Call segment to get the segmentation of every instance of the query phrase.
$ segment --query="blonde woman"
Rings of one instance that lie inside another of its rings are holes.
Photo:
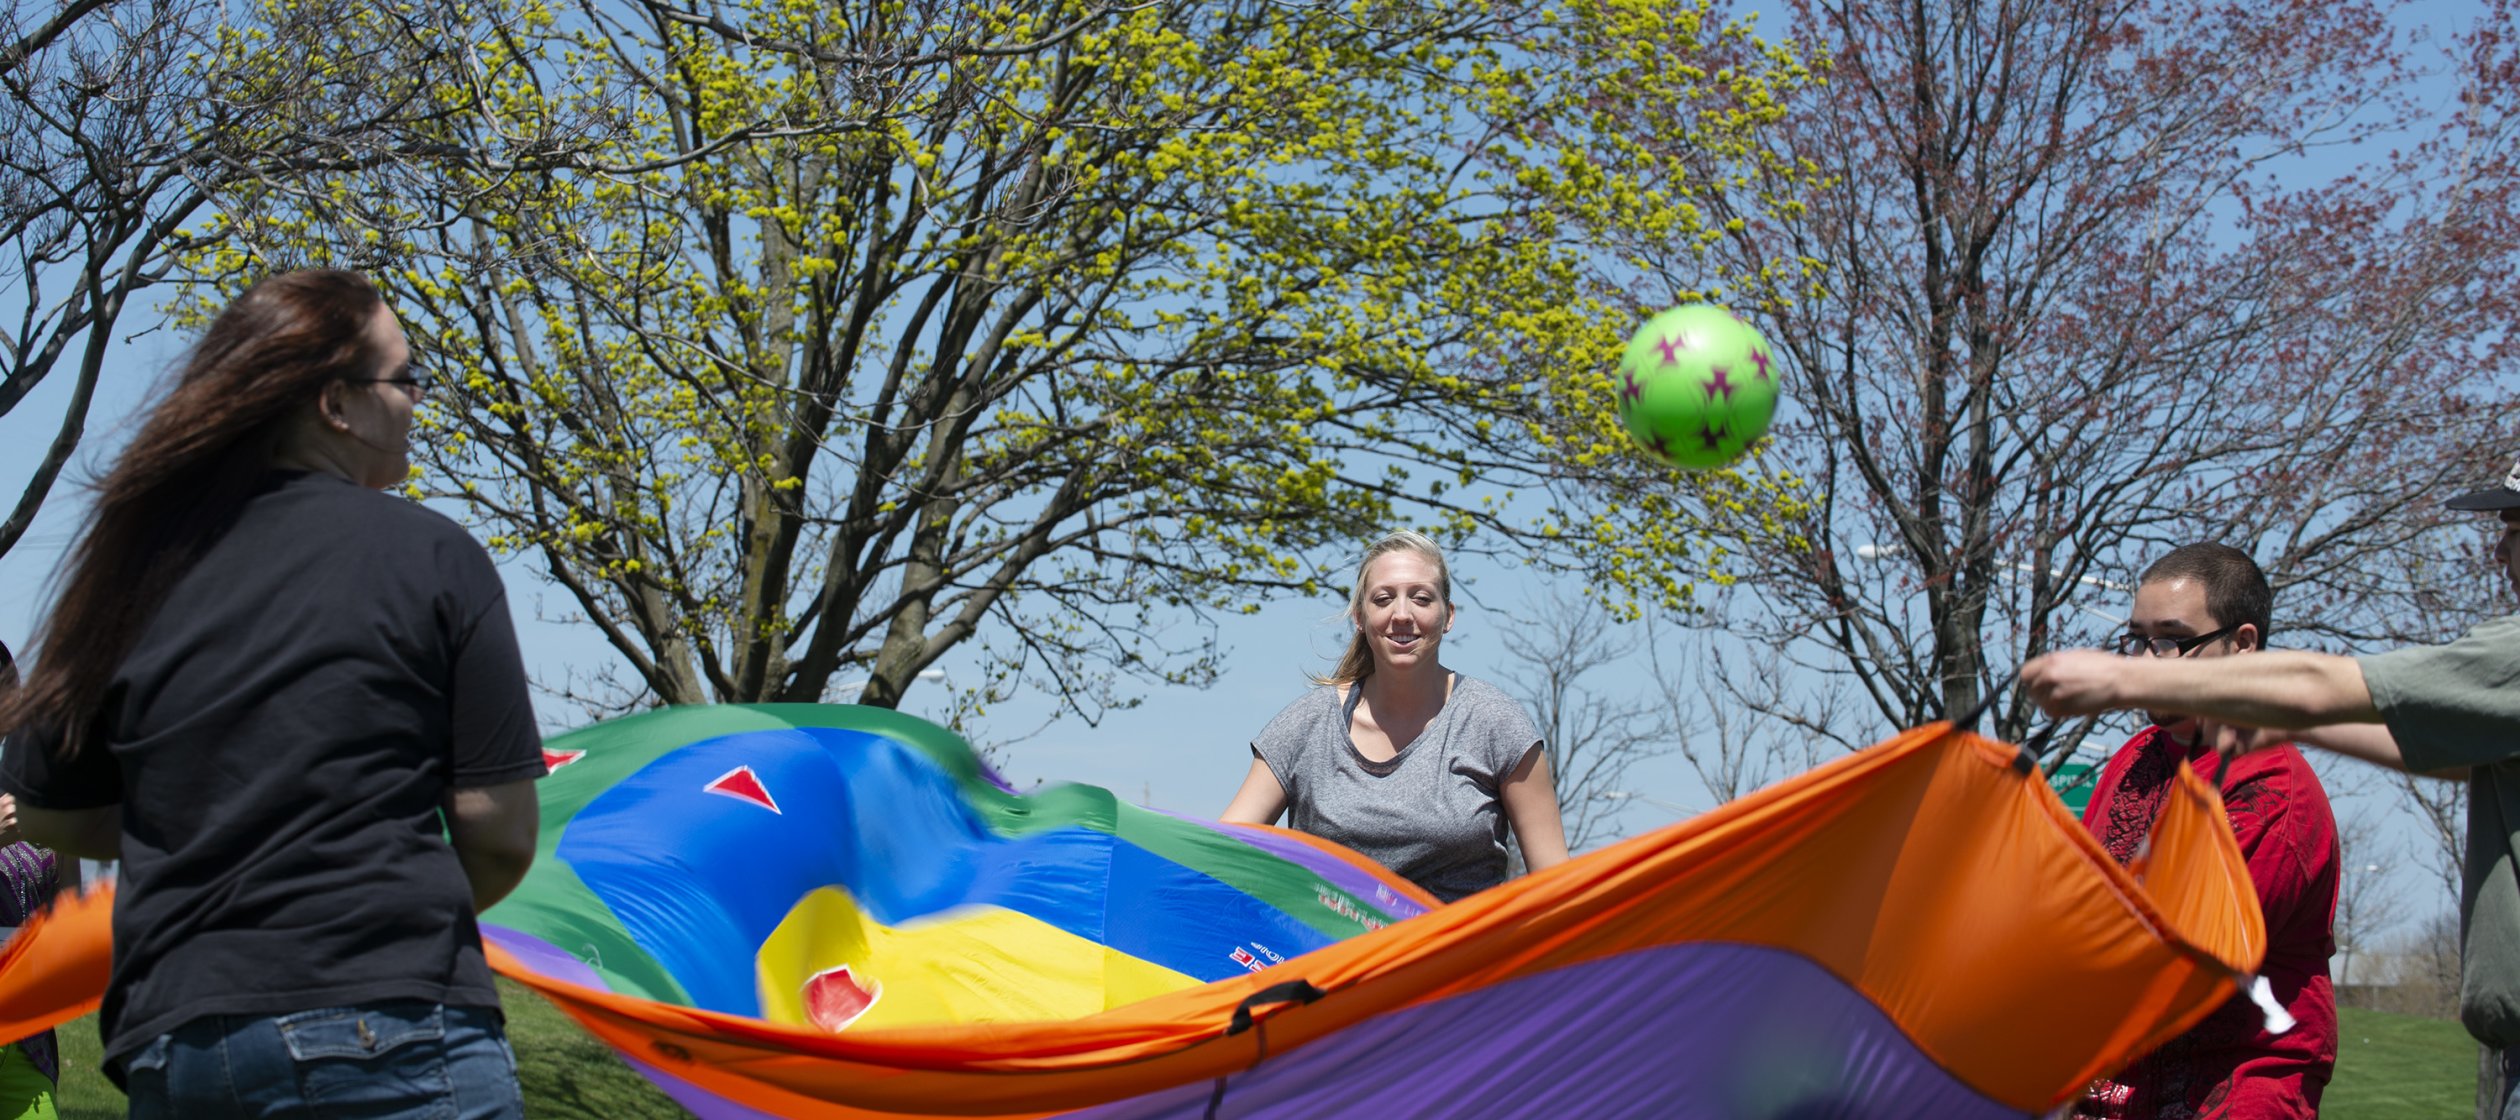
[[[1402,530],[1386,536],[1367,549],[1351,594],[1348,616],[1356,628],[1349,647],[1329,676],[1271,720],[1250,746],[1254,757],[1248,776],[1220,819],[1267,825],[1288,814],[1290,827],[1351,847],[1448,902],[1505,881],[1509,827],[1531,871],[1543,870],[1568,858],[1544,743],[1521,705],[1493,685],[1445,669],[1439,649],[1455,618],[1448,572],[1441,550],[1422,534]]]

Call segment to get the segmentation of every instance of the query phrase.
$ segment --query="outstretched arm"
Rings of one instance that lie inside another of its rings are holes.
[[[1559,805],[1545,749],[1535,745],[1501,785],[1499,798],[1528,868],[1536,872],[1566,861],[1569,857]]]
[[[2234,728],[2211,731],[2209,741],[2225,755],[2235,755],[2290,740],[2399,771],[2409,769],[2400,747],[2387,725],[2372,723],[2350,723],[2307,728],[2294,733]],[[2448,767],[2419,773],[2427,777],[2464,781],[2468,776],[2468,767]]]
[[[1219,819],[1223,822],[1268,825],[1274,824],[1285,811],[1287,799],[1284,789],[1266,763],[1255,757],[1243,783]]]
[[[2092,715],[2111,710],[2142,709],[2173,712],[2246,727],[2295,730],[2332,724],[2375,723],[2381,720],[2357,662],[2343,656],[2297,651],[2269,651],[2241,657],[2202,659],[2121,657],[2088,649],[2041,656],[2024,666],[2020,678],[2034,700],[2052,716]]]
[[[2407,769],[2403,755],[2394,737],[2384,724],[2350,723],[2304,729],[2292,737],[2303,743],[2393,769]],[[2463,767],[2455,774],[2437,775],[2464,777],[2466,772]]]

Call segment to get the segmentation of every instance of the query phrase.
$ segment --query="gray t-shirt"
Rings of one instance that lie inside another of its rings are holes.
[[[1290,827],[1355,849],[1448,902],[1503,882],[1507,873],[1507,823],[1499,797],[1502,782],[1542,741],[1521,705],[1491,684],[1456,674],[1450,697],[1421,734],[1387,762],[1375,763],[1358,753],[1349,736],[1349,698],[1333,685],[1313,689],[1275,716],[1252,743],[1253,754],[1269,766],[1287,795]]]
[[[2520,883],[2514,876],[2515,827],[2520,827],[2520,615],[2483,623],[2449,645],[2405,649],[2359,658],[2364,680],[2410,771],[2470,766],[2469,814],[2462,902],[2462,1020],[2473,1036],[2498,1049],[2520,1048]]]

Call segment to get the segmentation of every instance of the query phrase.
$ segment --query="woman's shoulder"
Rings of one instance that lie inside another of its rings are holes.
[[[373,531],[380,528],[399,535],[406,545],[414,540],[458,542],[481,548],[479,542],[455,519],[400,492],[373,489],[320,472],[274,471],[264,494],[287,504],[298,516],[319,518],[335,528]]]
[[[1494,729],[1509,738],[1519,738],[1526,744],[1537,735],[1537,729],[1521,702],[1498,686],[1467,674],[1457,674],[1449,704],[1466,726]]]
[[[483,601],[503,593],[495,562],[486,546],[454,518],[400,493],[370,489],[327,475],[301,473],[282,477],[265,496],[268,507],[263,536],[278,534],[296,543],[292,547],[316,549],[380,574],[401,572],[408,586],[451,589],[464,598]]]
[[[1269,722],[1273,725],[1293,719],[1319,718],[1323,713],[1336,713],[1339,709],[1342,686],[1337,684],[1318,684],[1308,688],[1281,709]]]
[[[1255,738],[1255,744],[1285,743],[1291,746],[1313,737],[1340,714],[1338,685],[1317,685],[1306,690],[1272,717],[1262,728]]]
[[[1503,707],[1518,712],[1522,710],[1520,702],[1500,687],[1486,680],[1457,672],[1452,691],[1452,700],[1468,709],[1488,709]]]

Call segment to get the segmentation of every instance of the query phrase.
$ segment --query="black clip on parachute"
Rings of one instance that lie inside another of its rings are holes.
[[[1224,1034],[1229,1037],[1250,1030],[1254,1025],[1253,1011],[1256,1007],[1279,1003],[1310,1004],[1327,993],[1302,979],[1285,982],[1262,989],[1245,998],[1235,1009],[1231,1021]]]
[[[1281,1003],[1309,1004],[1321,998],[1327,993],[1301,978],[1270,986],[1253,993],[1238,1004],[1224,1033],[1227,1038],[1248,1031],[1256,1025],[1253,1012],[1257,1007]],[[1216,1120],[1227,1091],[1228,1077],[1221,1075],[1214,1080],[1211,1095],[1204,1114],[1205,1120]],[[1258,1053],[1254,1060],[1254,1066],[1267,1057],[1266,1032],[1262,1031],[1257,1035]]]

